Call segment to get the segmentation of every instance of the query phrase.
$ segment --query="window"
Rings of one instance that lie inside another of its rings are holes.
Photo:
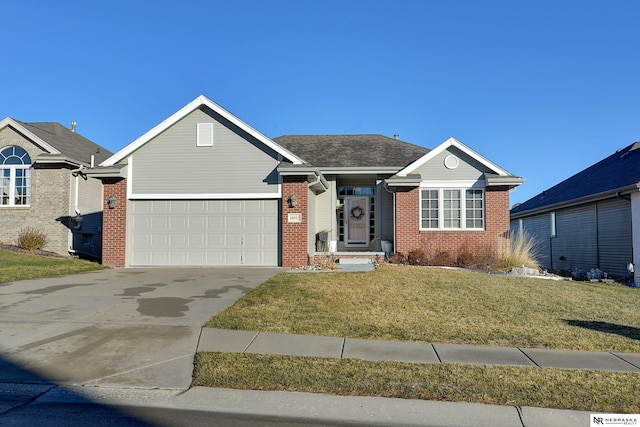
[[[556,215],[555,211],[554,211],[550,213],[550,236],[552,237],[556,237]]]
[[[472,229],[479,230],[484,229],[484,190],[480,189],[421,189],[421,210],[420,219],[421,229]]]
[[[5,206],[25,206],[30,205],[31,189],[31,160],[27,152],[23,148],[15,146],[11,146],[5,148],[0,151],[0,205]]]

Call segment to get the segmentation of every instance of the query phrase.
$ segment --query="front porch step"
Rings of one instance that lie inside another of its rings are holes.
[[[340,258],[339,261],[340,264],[371,264],[373,263],[371,259],[369,258]]]
[[[353,272],[366,272],[375,270],[375,266],[371,258],[339,258],[339,269],[341,270]]]

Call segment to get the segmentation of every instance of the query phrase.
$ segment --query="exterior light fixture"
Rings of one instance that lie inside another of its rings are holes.
[[[107,201],[107,205],[109,209],[113,209],[115,208],[117,204],[117,200],[115,196],[113,195],[111,195]]]
[[[293,208],[297,206],[297,198],[295,194],[292,194],[288,200],[290,209],[291,208]]]

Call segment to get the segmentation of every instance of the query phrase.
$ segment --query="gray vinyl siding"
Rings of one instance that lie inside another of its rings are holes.
[[[74,214],[76,207],[81,214],[82,220],[79,227],[72,226],[73,240],[73,249],[80,254],[96,258],[101,258],[103,214],[102,213],[102,201],[103,199],[102,184],[100,180],[93,178],[83,179],[78,176],[77,181],[78,197],[77,206],[71,206],[70,211]],[[76,178],[72,177],[71,187],[75,187],[75,182]]]
[[[380,240],[394,241],[394,214],[393,195],[384,189],[384,185],[381,181],[377,187],[378,201],[376,205],[378,210],[377,215],[378,235],[380,236]]]
[[[440,153],[418,168],[414,173],[420,174],[423,180],[476,180],[483,179],[484,172],[491,172],[491,170],[455,147],[450,147]],[[444,159],[450,155],[455,155],[460,161],[459,166],[454,169],[449,169],[444,166]]]
[[[556,211],[556,224],[557,236],[552,239],[553,267],[559,270],[568,270],[574,273],[581,274],[585,273],[591,269],[598,267],[597,244],[597,230],[596,209],[595,205],[584,205],[578,207]]]
[[[597,206],[598,212],[598,242],[599,268],[610,275],[625,277],[629,274],[626,267],[627,263],[632,262],[632,236],[631,213],[631,205],[630,201],[623,199],[616,199],[611,201],[599,202]]]
[[[541,267],[545,269],[551,269],[552,268],[551,256],[552,258],[550,235],[551,231],[550,226],[550,218],[548,213],[526,218],[523,221],[523,229],[530,237],[536,240],[537,260]],[[518,226],[516,219],[516,231]]]
[[[276,154],[249,135],[245,133],[210,110],[205,111],[198,109],[153,139],[132,154],[132,172],[131,179],[133,195],[140,194],[194,194],[241,194],[246,193],[273,194],[278,191],[279,178],[276,169],[278,163]],[[213,123],[213,146],[201,147],[196,146],[196,129],[198,123]]]
[[[318,202],[318,198],[311,189],[307,189],[308,205],[307,213],[308,217],[307,219],[308,235],[307,239],[308,247],[308,254],[312,254],[315,250],[315,236],[316,232],[322,229],[321,226],[317,225],[318,216],[317,213],[317,206],[322,204]]]

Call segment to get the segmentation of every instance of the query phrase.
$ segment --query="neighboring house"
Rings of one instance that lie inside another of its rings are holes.
[[[461,248],[478,251],[497,247],[507,241],[509,228],[509,191],[523,181],[452,138],[432,150],[379,135],[285,136],[272,140],[202,95],[88,173],[103,181],[105,202],[103,240],[103,263],[116,267],[134,266],[229,265],[303,266],[332,250],[335,257],[364,256],[373,258],[383,256],[381,241],[395,244],[395,250],[405,254],[416,248],[455,252]],[[329,247],[316,245],[321,231],[327,231]]]
[[[0,121],[0,243],[15,244],[21,230],[32,228],[40,230],[46,235],[47,243],[42,249],[63,255],[76,254],[99,259],[101,252],[102,205],[102,186],[100,181],[86,176],[83,170],[108,158],[112,153],[58,123],[25,123],[8,117]]]
[[[521,204],[514,206],[511,212],[511,231],[516,233],[524,230],[538,241],[540,253],[539,260],[544,268],[558,272],[565,272],[580,276],[597,268],[611,276],[628,278],[627,265],[635,260],[636,265],[640,260],[640,141],[622,149],[562,182]]]

